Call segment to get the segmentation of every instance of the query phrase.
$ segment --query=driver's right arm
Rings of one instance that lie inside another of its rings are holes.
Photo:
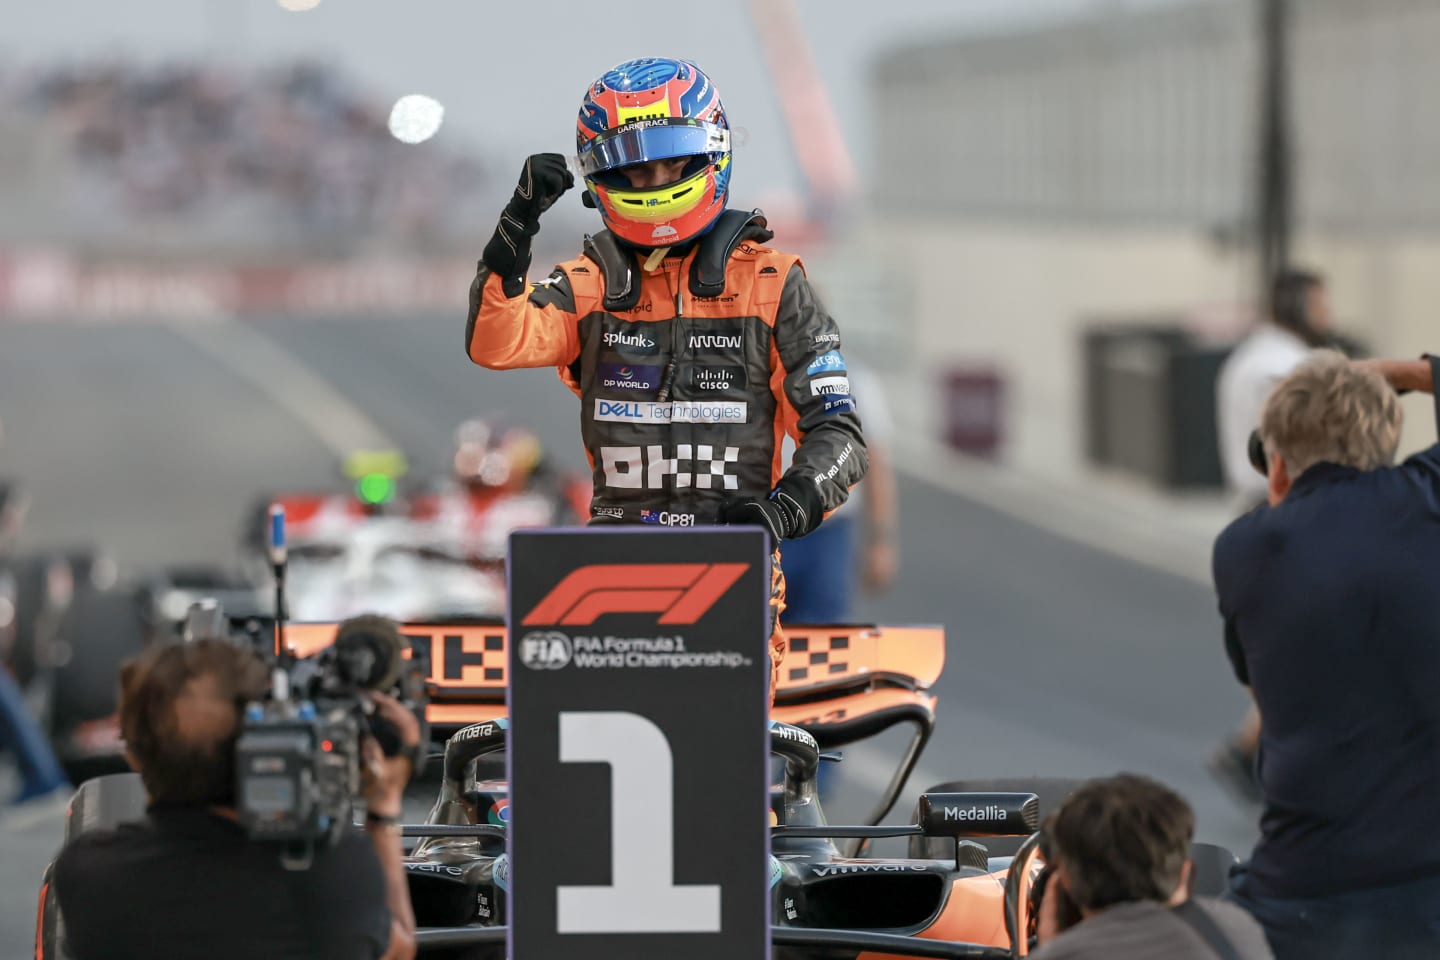
[[[532,285],[515,297],[506,297],[503,280],[481,261],[470,292],[470,308],[466,331],[467,353],[474,363],[492,369],[556,366],[567,366],[577,359],[580,351],[576,300],[567,275],[559,266],[544,283]]]
[[[563,155],[542,152],[526,158],[515,190],[482,256],[471,290],[466,335],[467,353],[474,363],[493,369],[571,365],[579,356],[578,310],[567,273],[558,267],[545,282],[530,285],[526,280],[531,261],[531,243],[539,228],[540,216],[573,186],[574,178]]]

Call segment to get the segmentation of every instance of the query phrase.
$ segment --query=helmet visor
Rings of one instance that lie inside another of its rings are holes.
[[[638,163],[686,156],[726,153],[730,150],[730,131],[715,124],[682,118],[637,121],[596,137],[587,144],[578,155],[577,160],[581,174],[586,177]]]

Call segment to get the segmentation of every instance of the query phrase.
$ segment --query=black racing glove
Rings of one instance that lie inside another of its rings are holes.
[[[540,215],[550,208],[568,190],[574,186],[574,178],[563,155],[555,153],[532,154],[526,161],[515,192],[503,212],[496,230],[483,252],[482,261],[494,273],[502,278],[505,295],[511,298],[518,296],[524,291],[531,260],[531,238],[538,232]]]
[[[802,537],[816,529],[823,518],[823,505],[819,491],[814,482],[806,478],[786,476],[766,498],[744,497],[732,498],[722,503],[718,512],[718,521],[723,524],[742,525],[758,525],[768,528],[775,544],[782,540]]]

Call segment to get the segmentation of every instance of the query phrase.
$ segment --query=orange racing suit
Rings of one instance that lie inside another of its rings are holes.
[[[714,524],[719,504],[732,497],[766,497],[782,477],[782,437],[788,433],[797,444],[788,475],[814,481],[826,513],[841,505],[868,465],[862,431],[846,374],[838,329],[811,289],[799,259],[763,245],[772,236],[758,212],[727,211],[701,240],[647,272],[640,253],[621,245],[608,231],[586,239],[585,252],[515,298],[506,298],[501,279],[481,263],[471,291],[466,343],[470,360],[491,370],[556,365],[560,377],[581,400],[582,434],[593,473],[592,523],[653,523],[682,526]],[[772,561],[772,697],[787,645],[778,618],[784,604],[784,582],[777,551]]]

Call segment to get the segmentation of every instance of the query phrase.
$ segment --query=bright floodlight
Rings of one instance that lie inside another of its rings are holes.
[[[277,0],[279,6],[288,11],[295,12],[302,12],[311,10],[317,7],[323,0]]]
[[[412,94],[400,98],[394,105],[389,117],[389,129],[393,136],[402,142],[416,144],[432,138],[440,127],[443,119],[444,107],[437,100],[424,95]]]

